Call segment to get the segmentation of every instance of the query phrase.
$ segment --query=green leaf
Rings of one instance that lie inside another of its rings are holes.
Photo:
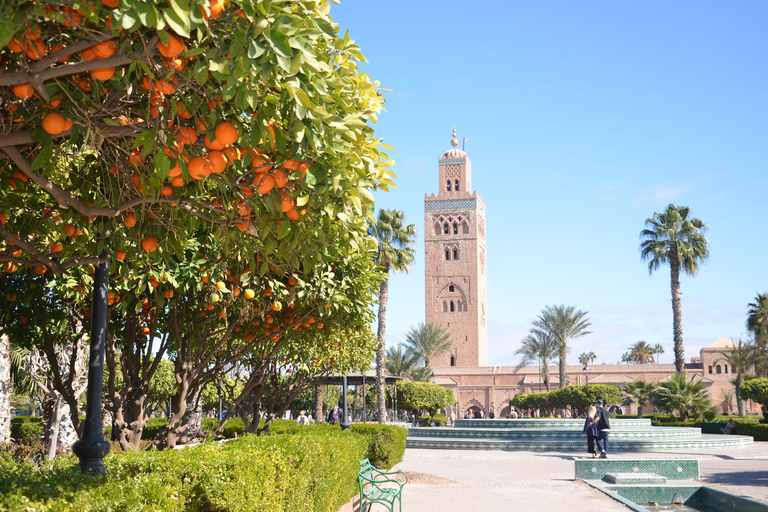
[[[307,173],[306,180],[306,184],[313,187],[326,180],[326,173],[323,167],[319,165],[312,165],[309,169]]]
[[[157,173],[157,177],[160,182],[164,181],[168,174],[170,170],[170,158],[162,151],[158,151],[155,157],[155,166]]]
[[[138,15],[139,20],[144,26],[149,27],[156,27],[158,19],[158,15],[157,11],[154,6],[149,5],[145,3],[141,3],[137,5]],[[164,42],[167,44],[167,41]]]
[[[290,233],[291,229],[291,223],[285,220],[283,220],[280,225],[278,229],[277,237],[278,239],[282,239],[284,238]]]
[[[188,16],[181,14],[174,9],[164,8],[162,9],[164,18],[173,31],[179,35],[188,38],[190,37],[190,21]],[[172,6],[176,5],[178,2],[172,0],[171,3]]]
[[[267,38],[274,50],[280,55],[284,57],[291,58],[293,54],[288,38],[280,32],[275,30],[271,30],[268,34]]]
[[[296,198],[295,203],[297,207],[301,207],[307,204],[309,200],[309,195],[301,195]]]
[[[261,43],[257,41],[252,39],[249,43],[247,52],[247,56],[251,59],[255,59],[263,55],[266,49]]]
[[[195,65],[194,72],[195,81],[199,84],[203,84],[207,82],[208,78],[208,67],[206,61],[203,59],[198,59]]]

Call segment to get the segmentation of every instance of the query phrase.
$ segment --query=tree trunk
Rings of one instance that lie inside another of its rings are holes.
[[[59,393],[55,393],[56,397],[53,401],[51,416],[48,433],[48,452],[47,456],[48,460],[53,460],[56,454],[57,448],[59,429],[61,418],[61,409],[62,397]]]
[[[78,439],[78,435],[72,420],[71,410],[69,404],[62,397],[62,401],[60,405],[59,423],[57,441],[58,447],[65,452],[71,453],[72,446]]]
[[[561,340],[559,347],[559,376],[560,382],[559,387],[563,389],[566,385],[566,375],[567,353],[567,347],[566,340]]]
[[[682,323],[682,313],[680,285],[680,264],[677,258],[677,254],[676,250],[670,250],[671,287],[673,316],[673,334],[676,372],[681,373],[684,369],[685,360],[684,353]]]
[[[388,295],[388,280],[386,279],[380,283],[379,300],[378,327],[377,339],[378,337],[378,348],[376,360],[376,378],[377,400],[377,418],[380,423],[386,422],[386,405],[385,382],[385,350],[386,314]]]
[[[4,334],[0,336],[0,444],[11,443],[11,418],[10,399],[12,392],[12,386],[10,376],[10,342],[8,336]]]
[[[643,405],[642,405],[638,403],[638,409],[637,418],[643,418]]]
[[[317,385],[315,389],[315,394],[314,417],[316,423],[320,423],[324,421],[323,410],[323,405],[325,389],[325,385]]]
[[[742,377],[737,377],[735,384],[736,389],[735,390],[736,399],[737,403],[738,416],[741,417],[745,415],[745,404],[741,397],[740,392],[740,386],[742,383]]]

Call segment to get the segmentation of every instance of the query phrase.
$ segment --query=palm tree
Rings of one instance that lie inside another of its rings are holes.
[[[402,343],[394,347],[390,347],[386,349],[385,367],[388,374],[401,377],[408,377],[411,371],[418,365],[419,359],[418,355],[411,351],[406,349]]]
[[[746,327],[749,332],[753,333],[755,341],[755,345],[760,349],[760,355],[759,360],[756,364],[755,370],[757,377],[765,377],[768,371],[764,355],[768,347],[768,293],[757,294],[754,302],[748,305],[748,315],[746,323]]]
[[[643,408],[649,400],[650,396],[654,389],[654,385],[641,380],[635,380],[630,383],[625,384],[622,390],[624,394],[624,399],[621,405],[630,406],[633,404],[637,404],[638,410],[637,418],[642,418]]]
[[[645,223],[646,228],[641,231],[640,236],[642,241],[640,245],[642,259],[649,262],[649,274],[658,269],[662,263],[669,263],[671,273],[671,289],[673,313],[673,331],[676,372],[682,372],[684,368],[684,353],[682,327],[682,309],[680,297],[680,270],[691,276],[695,276],[699,268],[699,263],[707,260],[710,253],[709,243],[704,235],[708,230],[708,226],[699,219],[690,217],[690,207],[680,207],[670,204],[664,213],[654,213],[653,218],[648,218]]]
[[[665,351],[663,347],[660,343],[657,343],[653,348],[653,353],[657,356],[655,362],[660,365],[660,355],[665,353]]]
[[[682,421],[686,421],[690,415],[701,416],[711,405],[703,381],[694,374],[688,379],[687,372],[680,372],[671,374],[668,380],[658,385],[651,394],[651,401],[656,404],[663,410],[670,414],[678,413]]]
[[[734,382],[738,414],[740,416],[744,416],[745,412],[744,403],[740,394],[740,386],[744,381],[744,377],[754,365],[755,361],[756,346],[749,342],[744,342],[740,338],[732,341],[734,345],[729,351],[719,351],[720,356],[715,360],[713,364],[724,361],[731,366],[731,372],[735,375]]]
[[[630,347],[628,352],[622,355],[622,362],[640,364],[647,364],[655,362],[653,357],[654,349],[645,341],[638,341]]]
[[[579,357],[579,362],[585,367],[587,366],[596,359],[596,354],[592,351],[586,353],[582,353]]]
[[[431,367],[430,362],[436,357],[450,351],[452,347],[453,343],[448,332],[442,326],[435,324],[426,324],[421,323],[416,329],[412,327],[410,331],[406,336],[405,346],[410,351],[417,355],[420,360],[424,363],[424,367]]]
[[[383,268],[384,273],[407,271],[414,260],[416,252],[414,248],[417,229],[413,224],[405,226],[404,221],[405,212],[391,209],[380,209],[376,222],[369,221],[369,234],[377,241],[378,247],[376,257],[376,263]],[[384,370],[385,366],[386,314],[388,295],[388,276],[380,282],[379,299],[378,326],[377,338],[379,342],[376,360],[377,372],[376,382],[377,388],[377,414],[380,422],[384,422],[386,417]]]
[[[538,360],[540,365],[540,373],[541,379],[545,386],[547,391],[550,391],[549,372],[548,367],[552,358],[559,349],[558,343],[550,334],[540,330],[532,329],[530,333],[522,341],[522,346],[514,354],[522,356],[519,364],[518,369],[531,362]]]
[[[586,312],[575,310],[574,306],[547,306],[533,323],[535,329],[545,332],[552,336],[558,344],[559,356],[559,379],[561,388],[565,386],[567,357],[568,348],[567,344],[568,340],[577,338],[590,333],[587,329],[591,324],[586,317]]]

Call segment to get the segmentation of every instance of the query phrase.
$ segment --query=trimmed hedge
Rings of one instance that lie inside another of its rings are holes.
[[[17,511],[55,510],[59,511],[114,510],[148,511],[153,510],[176,511],[224,511],[267,510],[298,511],[311,510],[335,512],[357,492],[357,474],[360,460],[366,457],[370,445],[364,436],[329,431],[308,431],[298,435],[250,436],[223,444],[211,443],[181,450],[126,452],[111,454],[104,459],[110,474],[106,477],[81,476],[75,456],[61,456],[41,470],[28,463],[14,463],[8,454],[0,454],[0,510]]]
[[[755,441],[768,441],[768,424],[756,423],[741,423],[737,422],[736,424],[734,433],[737,435],[741,435],[752,436]]]
[[[366,456],[374,467],[388,470],[398,463],[402,461],[406,446],[407,429],[391,425],[383,425],[375,423],[368,424],[352,424],[349,431],[366,439],[368,448]],[[270,426],[270,437],[288,434],[302,434],[309,431],[315,433],[325,435],[331,435],[335,433],[341,433],[340,425],[332,425],[325,423],[308,426],[304,425],[298,425],[295,421],[285,420],[276,420]]]
[[[27,443],[36,441],[41,439],[43,433],[42,424],[42,418],[33,416],[16,416],[11,419],[11,437],[17,441]]]
[[[434,415],[435,426],[443,427],[447,425],[447,419],[445,414],[439,413]],[[418,426],[423,427],[428,427],[432,426],[432,418],[427,415],[425,416],[420,416],[418,419]]]
[[[167,418],[149,418],[142,433],[142,440],[153,440],[160,431],[167,427],[168,423]],[[227,439],[244,436],[245,432],[244,424],[240,418],[230,418],[225,425],[222,432],[222,436]],[[218,421],[216,418],[203,418],[202,423],[203,430],[211,432],[216,428]],[[111,425],[105,429],[105,438],[109,439],[111,434]]]

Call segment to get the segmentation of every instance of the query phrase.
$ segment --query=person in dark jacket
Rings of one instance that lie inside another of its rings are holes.
[[[599,425],[599,419],[597,415],[597,409],[594,405],[590,405],[588,409],[587,416],[583,430],[583,434],[586,434],[588,439],[588,451],[592,456],[592,458],[596,458],[597,454],[595,448],[595,441],[599,434],[598,423]]]
[[[599,458],[607,458],[608,446],[608,438],[610,430],[610,414],[608,410],[604,405],[604,401],[602,399],[598,399],[596,404],[598,408],[597,411],[597,415],[599,419],[598,424],[599,434],[596,440],[597,447],[600,452]]]
[[[341,417],[341,413],[339,409],[338,405],[334,405],[331,411],[329,411],[327,422],[332,425],[336,425],[339,424]]]

